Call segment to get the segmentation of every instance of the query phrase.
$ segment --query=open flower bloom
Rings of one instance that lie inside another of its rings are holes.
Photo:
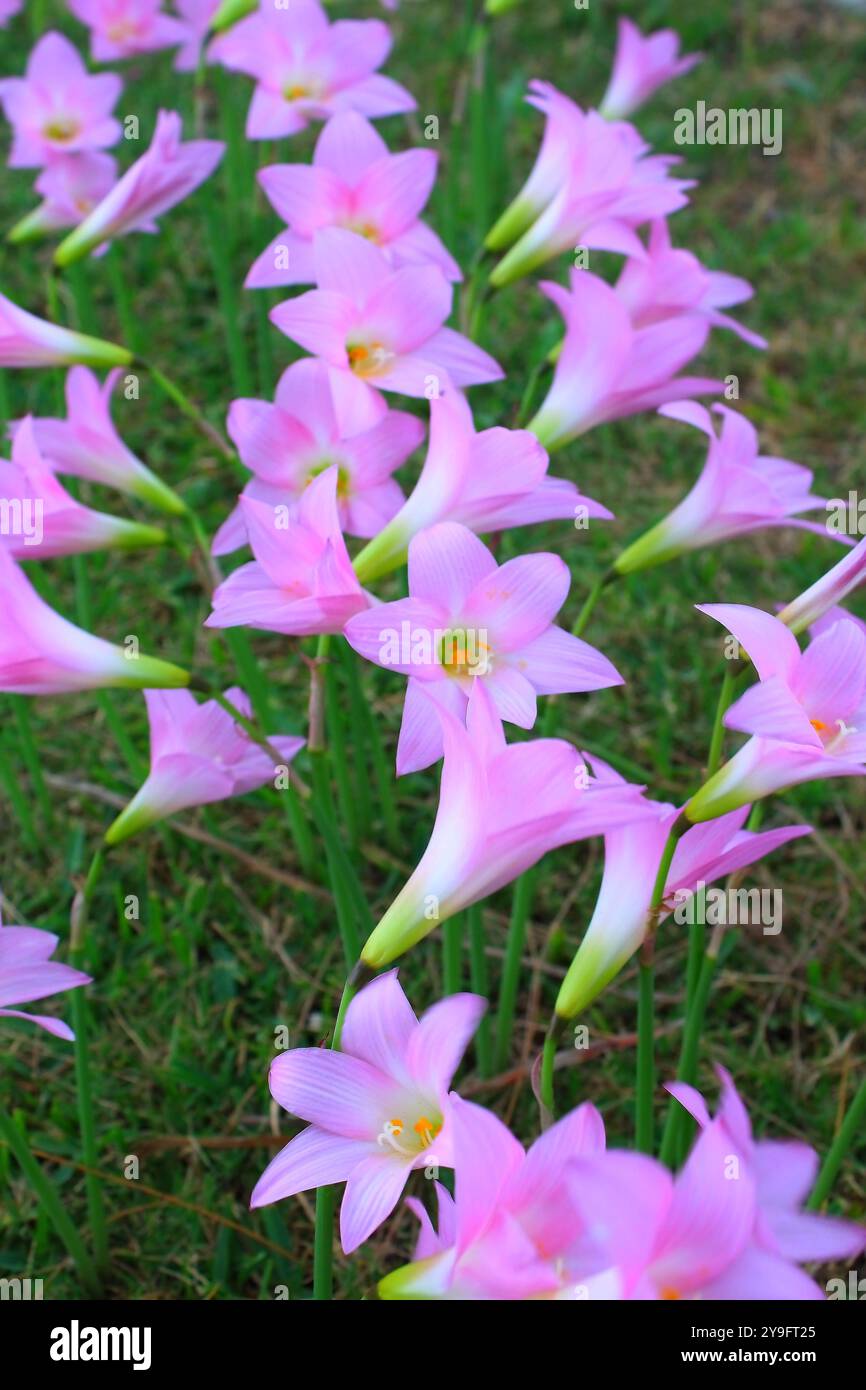
[[[0,919],[0,1017],[22,1018],[32,1022],[54,1035],[68,1041],[74,1041],[74,1034],[67,1024],[50,1016],[31,1014],[9,1006],[44,998],[91,983],[91,977],[69,966],[50,959],[60,940],[55,934],[28,926],[4,926]]]
[[[745,417],[718,403],[713,408],[723,420],[720,438],[715,432],[710,412],[695,401],[681,401],[662,407],[661,414],[693,425],[704,432],[710,441],[704,468],[692,489],[674,510],[630,545],[616,560],[613,568],[622,575],[658,565],[685,553],[769,527],[798,526],[826,536],[830,534],[823,523],[800,521],[799,513],[824,508],[826,500],[812,493],[812,471],[784,459],[759,455],[757,431]]]
[[[112,156],[98,151],[88,151],[80,154],[55,156],[40,173],[34,184],[35,191],[41,195],[43,201],[13,227],[7,235],[7,241],[18,243],[40,237],[53,231],[77,225],[105,196],[116,182],[116,161]]]
[[[273,139],[295,134],[313,120],[320,120],[339,111],[354,110],[373,118],[413,110],[416,104],[411,95],[393,80],[376,72],[388,56],[392,38],[386,25],[378,20],[339,20],[331,24],[318,0],[292,0],[288,6],[279,9],[269,0],[263,0],[258,9],[212,42],[210,56],[231,70],[242,72],[255,79],[257,84],[247,118],[246,133],[249,139]]]
[[[283,764],[276,766],[271,756],[248,736],[227,711],[212,699],[199,705],[188,690],[144,690],[150,727],[151,755],[150,773],[138,793],[105,833],[106,844],[112,845],[181,810],[245,794],[270,782],[283,770]],[[304,744],[304,738],[268,734],[268,741],[287,766]],[[227,698],[247,719],[251,717],[250,701],[242,690],[233,688],[225,692]]]
[[[642,328],[688,312],[704,315],[711,327],[728,328],[753,347],[766,349],[767,340],[746,328],[719,310],[749,300],[754,294],[752,286],[744,279],[724,272],[708,270],[691,252],[672,247],[667,221],[660,217],[651,224],[647,254],[643,257],[629,256],[615,285],[617,294],[627,306],[634,328]]]
[[[673,29],[663,29],[645,36],[636,25],[627,18],[619,18],[617,44],[610,80],[599,108],[604,117],[615,120],[626,117],[646,102],[656,89],[690,70],[703,59],[700,53],[680,55],[680,38]]]
[[[475,682],[482,679],[501,718],[528,729],[536,723],[536,695],[600,689],[623,683],[620,674],[602,653],[552,622],[568,593],[570,574],[564,562],[554,554],[531,554],[511,559],[500,567],[487,547],[469,529],[454,523],[442,523],[420,532],[410,543],[408,557],[409,598],[372,607],[349,620],[344,633],[348,641],[366,659],[409,676],[397,754],[398,775],[425,768],[443,756],[442,733],[422,686],[435,687],[437,698],[464,723],[470,693]]]
[[[0,617],[0,691],[30,695],[63,693],[96,688],[180,687],[189,684],[189,674],[174,665],[139,653],[134,642],[125,649],[93,636],[66,620],[41,599],[22,570],[9,554],[0,547],[0,590],[5,598]]]
[[[487,246],[496,250],[519,237],[491,274],[490,281],[496,288],[511,283],[563,251],[581,247],[644,256],[644,248],[634,230],[651,219],[662,217],[685,206],[691,181],[670,178],[669,169],[680,161],[678,157],[653,155],[635,128],[626,122],[608,122],[596,111],[585,112],[547,83],[533,82],[529,102],[544,111],[554,131],[544,140],[537,164],[526,186],[487,238]]]
[[[311,164],[282,164],[269,166],[259,171],[258,180],[271,204],[286,226],[255,262],[246,278],[245,287],[254,288],[314,283],[317,279],[312,245],[315,232],[334,225],[356,232],[380,246],[395,267],[406,264],[436,264],[449,280],[460,281],[461,271],[436,234],[419,217],[435,181],[437,157],[433,150],[419,148],[393,154],[368,120],[358,112],[348,111],[331,117],[319,136]]]
[[[19,425],[14,437],[11,462],[0,458],[0,493],[1,505],[0,546],[19,559],[41,559],[105,549],[131,549],[165,542],[165,533],[159,529],[112,516],[86,507],[69,494],[54,475],[37,447],[31,417],[26,417]]]
[[[213,593],[213,610],[204,625],[211,627],[245,626],[292,635],[340,634],[347,620],[370,603],[353,570],[340,528],[337,504],[338,468],[333,464],[307,486],[297,502],[272,505],[242,496],[241,501],[247,535],[256,560],[235,570]]]
[[[777,616],[794,634],[800,635],[806,628],[813,627],[820,618],[866,582],[866,537],[829,571],[784,608]]]
[[[185,43],[188,35],[187,25],[174,16],[165,13],[161,8],[161,0],[69,0],[70,11],[91,30],[91,57],[98,62],[108,62]]]
[[[99,149],[115,145],[121,136],[121,125],[111,114],[124,86],[120,77],[110,72],[91,76],[73,44],[61,34],[51,31],[41,37],[31,52],[24,78],[4,78],[0,83],[0,102],[13,129],[13,140],[8,162],[11,168],[40,167],[55,155]]]
[[[860,626],[844,619],[825,631],[802,653],[790,629],[775,617],[745,605],[698,605],[699,609],[723,624],[741,645],[761,678],[726,711],[725,726],[753,736],[691,799],[684,813],[693,822],[703,821],[787,787],[823,778],[866,774],[866,639]]]
[[[100,368],[130,365],[133,354],[118,345],[66,329],[39,318],[21,309],[0,292],[0,367],[26,367],[63,366],[80,363]]]
[[[460,392],[450,390],[431,400],[428,450],[417,485],[397,514],[355,558],[355,571],[364,584],[403,564],[412,537],[425,528],[444,521],[458,522],[477,533],[500,531],[547,520],[570,518],[575,526],[589,518],[611,518],[610,511],[579,492],[573,481],[547,476],[548,456],[530,431],[494,427],[476,434],[470,407]]]
[[[688,311],[639,328],[633,324],[627,307],[615,290],[587,270],[571,270],[571,292],[549,281],[540,285],[565,318],[566,332],[549,392],[529,427],[549,451],[558,448],[596,425],[694,395],[723,392],[724,382],[702,377],[680,377],[676,375],[703,347],[711,327],[705,317]]]
[[[199,66],[203,44],[212,28],[212,24],[219,7],[219,0],[175,0],[175,6],[186,27],[186,40],[175,56],[174,65],[176,71],[195,72]]]
[[[271,1161],[252,1193],[251,1207],[260,1207],[305,1190],[346,1181],[340,1215],[341,1241],[346,1254],[357,1248],[392,1213],[412,1170],[453,1166],[450,1083],[487,1003],[474,994],[454,994],[432,1006],[418,1021],[393,970],[364,987],[348,1005],[339,1052],[310,1047],[285,1052],[272,1063],[269,1076],[270,1093],[284,1109],[310,1123]]]
[[[628,784],[600,783],[589,775],[581,754],[565,740],[545,738],[506,746],[502,725],[484,681],[474,682],[465,724],[430,695],[431,710],[441,721],[444,751],[439,804],[431,838],[420,862],[367,941],[361,953],[362,962],[375,969],[390,963],[450,916],[497,891],[532,866],[547,852],[653,813],[642,802],[642,788]]]
[[[653,817],[607,831],[605,838],[604,874],[592,917],[561,987],[556,1004],[556,1014],[563,1018],[572,1018],[591,1003],[640,947],[648,929],[653,886],[667,839],[678,813],[673,805],[647,801]],[[751,866],[781,846],[811,832],[810,826],[794,826],[752,833],[744,828],[750,808],[746,805],[704,825],[694,826],[679,839],[666,881],[660,922],[677,906],[685,904],[698,888]],[[599,760],[590,759],[598,781],[623,784],[621,776]]]
[[[181,142],[182,121],[178,113],[159,110],[151,146],[123,175],[111,191],[57,248],[54,259],[59,266],[67,266],[106,242],[134,231],[158,232],[155,219],[185,198],[211,175],[223,156],[225,146],[221,141],[199,140]]]
[[[311,357],[292,364],[279,380],[274,404],[254,399],[235,399],[228,414],[228,431],[244,464],[254,473],[242,496],[273,505],[295,501],[314,478],[335,464],[338,470],[337,498],[339,522],[345,533],[367,538],[376,535],[397,512],[405,499],[402,490],[392,476],[424,438],[423,422],[405,412],[389,411],[382,397],[364,383]],[[247,536],[244,509],[239,504],[214,537],[213,552],[217,555],[229,553],[245,543]]]
[[[494,360],[462,334],[443,326],[452,309],[452,287],[437,265],[407,265],[395,270],[384,251],[356,233],[339,228],[328,228],[315,233],[313,248],[317,287],[273,308],[269,318],[281,332],[311,353],[381,389],[431,399],[450,382],[460,387],[500,380],[504,373]]]
[[[181,499],[128,449],[118,434],[110,415],[110,398],[121,373],[117,370],[110,372],[103,383],[87,368],[79,366],[68,371],[65,386],[67,418],[35,417],[32,422],[36,444],[56,472],[82,478],[111,487],[171,514],[182,515],[186,509]],[[18,429],[20,424],[12,424],[11,431]]]

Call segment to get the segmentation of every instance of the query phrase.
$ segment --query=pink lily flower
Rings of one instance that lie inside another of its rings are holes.
[[[417,867],[366,942],[360,959],[373,970],[388,964],[431,932],[439,922],[492,894],[538,862],[549,851],[653,813],[642,802],[642,788],[601,782],[589,776],[581,754],[565,740],[547,738],[506,746],[502,725],[484,681],[474,682],[465,724],[428,694],[432,711],[441,721],[444,751],[439,805],[430,841]]]
[[[28,926],[4,926],[0,917],[0,1017],[20,1018],[33,1022],[53,1035],[68,1041],[74,1041],[74,1032],[62,1021],[50,1016],[32,1014],[6,1006],[45,998],[92,982],[91,977],[62,963],[49,960],[60,940],[55,934]]]
[[[323,119],[339,111],[354,110],[373,118],[414,110],[416,102],[402,86],[376,72],[389,55],[392,39],[386,24],[378,20],[339,20],[331,24],[318,0],[295,0],[285,9],[266,2],[213,42],[210,56],[229,69],[247,74],[257,82],[247,119],[246,132],[249,139],[274,139],[298,133],[312,120]]]
[[[653,885],[667,838],[679,812],[675,806],[647,800],[652,816],[632,824],[615,827],[605,834],[604,873],[592,917],[560,989],[555,1008],[558,1017],[570,1019],[585,1009],[619,972],[643,943],[648,927]],[[794,826],[753,833],[744,828],[751,807],[742,806],[705,825],[695,825],[679,839],[665,885],[661,920],[702,886],[750,867],[783,845],[812,832],[810,826]],[[598,781],[623,785],[625,780],[599,759],[590,759]]]
[[[695,426],[706,434],[710,442],[704,468],[691,490],[671,512],[624,550],[613,566],[620,575],[659,565],[682,554],[766,528],[792,525],[828,536],[826,525],[797,519],[802,512],[825,508],[825,499],[812,493],[813,472],[788,460],[759,455],[757,432],[745,417],[719,403],[712,407],[723,420],[720,438],[715,433],[712,417],[705,407],[693,401],[680,401],[661,407],[660,414]]]
[[[0,546],[18,559],[43,559],[104,549],[130,549],[163,543],[166,538],[162,530],[105,514],[84,506],[69,494],[56,478],[37,447],[31,417],[26,417],[19,425],[14,437],[11,462],[0,458],[0,497],[2,501],[2,524],[0,528]]]
[[[488,236],[486,244],[490,249],[511,248],[491,274],[490,283],[499,288],[521,278],[555,255],[578,246],[642,257],[646,254],[634,229],[649,221],[684,207],[693,181],[670,178],[669,170],[680,161],[678,157],[649,154],[650,148],[634,127],[625,122],[608,122],[596,111],[585,112],[548,83],[532,82],[529,102],[544,112],[555,130],[544,140],[537,164],[524,188]]]
[[[58,230],[77,225],[105,196],[116,182],[117,166],[113,156],[97,151],[89,151],[79,154],[53,157],[35,180],[34,189],[44,199],[34,210],[19,221],[6,236],[11,243],[20,243]]]
[[[175,71],[194,72],[198,69],[204,44],[213,27],[212,22],[220,6],[220,0],[175,0],[175,6],[186,27],[187,37],[182,47],[178,50],[174,62]]]
[[[796,635],[817,623],[820,618],[866,582],[866,538],[864,538],[829,571],[784,608],[778,615],[779,619]]]
[[[719,310],[751,299],[755,291],[746,279],[722,272],[707,270],[691,252],[672,247],[667,220],[658,217],[651,224],[647,253],[643,256],[629,256],[615,285],[617,293],[628,308],[634,328],[641,328],[690,312],[703,315],[712,327],[728,328],[753,347],[767,349],[767,339],[746,328]]]
[[[29,55],[25,77],[0,80],[0,102],[13,129],[13,140],[8,162],[10,168],[40,167],[54,155],[106,148],[116,144],[122,133],[120,124],[111,114],[124,86],[120,77],[111,73],[90,75],[73,44],[61,34],[51,31],[41,37]]]
[[[815,639],[804,653],[791,632],[780,619],[745,605],[698,605],[698,609],[723,624],[744,648],[761,678],[725,714],[724,725],[753,736],[690,800],[683,811],[690,821],[701,822],[790,786],[826,777],[861,776],[866,772],[866,638],[857,624],[842,620]]]
[[[0,367],[24,367],[65,366],[77,363],[103,368],[128,365],[134,360],[128,350],[115,344],[54,325],[22,309],[0,292]]]
[[[423,422],[408,413],[388,410],[382,397],[350,374],[333,369],[317,359],[306,358],[292,364],[281,377],[273,404],[253,399],[234,400],[228,414],[228,430],[242,461],[255,474],[241,495],[272,506],[297,500],[312,480],[333,464],[338,468],[337,501],[339,522],[344,533],[366,538],[376,535],[400,508],[405,499],[401,488],[392,476],[424,438]],[[216,556],[232,552],[247,541],[244,509],[239,504],[214,537],[213,551]]]
[[[430,429],[427,455],[417,484],[401,509],[355,559],[355,571],[364,584],[403,564],[412,538],[426,528],[445,520],[459,523],[478,533],[499,531],[548,520],[570,518],[609,518],[613,515],[600,504],[579,493],[572,481],[547,475],[549,457],[531,432],[495,427],[476,433],[469,404],[459,392],[448,391],[430,401]]]
[[[432,718],[425,687],[463,724],[474,683],[484,681],[499,717],[527,729],[535,725],[537,695],[596,690],[624,683],[606,656],[552,622],[567,595],[571,577],[566,564],[554,554],[523,555],[498,566],[493,554],[468,528],[454,523],[440,523],[417,534],[410,543],[408,557],[409,598],[369,608],[348,621],[345,638],[366,659],[409,676],[397,753],[397,775],[426,768],[443,756],[442,728]]]
[[[596,425],[694,395],[723,392],[724,382],[704,377],[679,377],[675,374],[701,351],[711,328],[705,317],[687,311],[644,327],[634,327],[628,309],[615,290],[587,270],[571,270],[571,292],[548,281],[539,286],[565,318],[566,332],[549,392],[529,427],[549,451],[560,447]]]
[[[127,650],[96,637],[67,621],[41,599],[12,557],[0,547],[0,587],[5,601],[0,616],[0,691],[33,695],[67,693],[84,689],[109,688],[180,687],[189,684],[189,673],[167,662],[141,654],[130,646]]]
[[[619,18],[617,44],[610,80],[599,108],[604,117],[615,120],[626,117],[646,102],[659,87],[691,70],[704,56],[698,53],[680,55],[680,38],[673,29],[663,29],[646,36],[628,18]]]
[[[259,170],[258,181],[286,226],[254,263],[245,281],[247,289],[313,283],[317,279],[312,237],[323,228],[335,225],[356,232],[382,248],[394,268],[415,264],[434,264],[452,281],[462,280],[461,270],[433,230],[418,219],[436,179],[437,155],[430,149],[411,149],[394,155],[368,120],[356,111],[346,111],[330,118],[318,138],[311,164],[278,164]]]
[[[186,41],[188,33],[186,25],[179,19],[162,12],[160,0],[68,0],[69,8],[79,21],[90,29],[91,57],[95,62],[108,62],[179,45]]]
[[[383,250],[353,232],[332,226],[314,234],[313,250],[317,287],[279,305],[269,315],[277,328],[309,352],[381,389],[431,399],[449,383],[462,387],[503,379],[500,365],[463,335],[443,326],[452,309],[452,287],[436,264],[407,265],[395,270]]]
[[[303,491],[298,502],[274,506],[246,497],[240,498],[246,529],[255,560],[234,571],[213,593],[213,610],[204,624],[209,627],[244,626],[292,635],[340,633],[349,617],[367,606],[370,601],[360,586],[343,540],[337,506],[338,468],[334,464],[316,477]]]
[[[151,146],[123,175],[111,191],[57,248],[54,258],[56,264],[65,267],[107,242],[134,231],[158,232],[155,219],[184,199],[210,176],[223,157],[225,146],[223,142],[206,140],[181,141],[182,123],[179,113],[159,110]]]
[[[834,1217],[808,1213],[802,1209],[818,1175],[819,1159],[814,1149],[799,1141],[754,1140],[749,1114],[727,1070],[715,1067],[723,1090],[715,1120],[728,1144],[740,1157],[755,1181],[756,1217],[752,1240],[738,1260],[716,1280],[708,1297],[758,1299],[770,1297],[766,1283],[771,1277],[774,1297],[804,1300],[825,1298],[822,1288],[794,1265],[807,1262],[852,1261],[866,1248],[866,1228]],[[713,1123],[701,1093],[683,1082],[671,1082],[665,1087],[706,1131]]]
[[[15,14],[19,13],[22,7],[23,0],[0,0],[0,28],[4,28]]]
[[[340,1051],[311,1048],[293,1049],[277,1057],[270,1067],[269,1085],[272,1096],[284,1109],[309,1123],[269,1164],[251,1195],[253,1209],[309,1189],[346,1181],[340,1215],[341,1243],[347,1255],[357,1248],[393,1211],[412,1170],[453,1165],[450,1082],[487,1003],[474,994],[455,994],[436,1003],[418,1021],[398,981],[393,970],[361,989],[347,1008]]]
[[[278,770],[269,754],[253,741],[214,699],[199,705],[188,690],[144,690],[150,728],[151,756],[150,773],[139,791],[106,832],[105,841],[110,846],[181,810],[243,795],[273,781]],[[268,734],[268,741],[287,765],[304,745],[304,738]],[[250,701],[243,691],[235,687],[225,692],[227,699],[248,719],[252,715]]]

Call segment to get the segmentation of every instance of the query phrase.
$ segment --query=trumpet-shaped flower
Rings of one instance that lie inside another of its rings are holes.
[[[247,534],[255,559],[233,572],[213,593],[213,610],[205,624],[210,627],[245,626],[292,635],[340,633],[348,619],[370,603],[353,570],[340,528],[337,504],[338,468],[332,464],[306,487],[297,502],[272,505],[243,496],[241,502]]]
[[[295,285],[316,282],[313,235],[324,227],[337,226],[358,233],[382,248],[393,266],[430,263],[438,266],[449,280],[460,281],[462,272],[433,230],[418,219],[435,181],[437,156],[431,149],[412,149],[394,155],[368,120],[357,112],[347,111],[329,118],[318,139],[311,164],[286,164],[267,166],[257,176],[271,204],[286,226],[254,263],[244,283],[249,288]]]
[[[697,53],[680,55],[680,38],[673,29],[664,29],[645,36],[636,25],[627,18],[619,18],[617,44],[610,80],[599,108],[604,117],[615,120],[626,117],[646,102],[659,87],[687,72],[702,60],[703,54]]]
[[[347,1254],[357,1248],[392,1213],[412,1170],[453,1166],[450,1082],[487,1003],[474,994],[455,994],[437,1003],[418,1020],[397,980],[397,971],[390,971],[356,994],[346,1012],[340,1052],[307,1047],[282,1053],[270,1066],[270,1093],[284,1109],[310,1123],[271,1161],[252,1193],[251,1207],[260,1207],[305,1190],[346,1181],[340,1216],[341,1242]]]
[[[0,691],[32,695],[66,693],[83,689],[110,688],[180,687],[190,683],[187,672],[164,661],[139,653],[136,643],[129,643],[125,649],[96,637],[68,622],[41,599],[13,558],[0,547],[0,589],[5,597],[0,619]]]
[[[164,531],[93,510],[81,504],[64,489],[45,461],[36,444],[31,417],[26,417],[20,424],[14,436],[11,461],[0,460],[0,546],[19,559],[40,559],[104,549],[130,549],[161,543],[166,539]]]
[[[667,838],[679,812],[670,804],[647,802],[653,817],[607,831],[605,838],[604,874],[592,917],[555,1002],[557,1016],[570,1019],[589,1005],[641,946],[648,929],[653,886]],[[750,808],[742,806],[705,825],[694,826],[679,839],[665,885],[659,922],[665,919],[677,904],[685,904],[698,887],[749,867],[787,843],[811,832],[810,826],[795,826],[754,833],[744,829]],[[598,780],[622,784],[622,778],[599,760],[591,760]]]
[[[105,834],[106,843],[112,845],[181,810],[242,795],[266,784],[283,771],[283,765],[275,766],[272,756],[252,740],[215,699],[199,705],[188,690],[145,690],[151,741],[151,765],[147,780]],[[287,766],[306,741],[297,737],[269,735],[267,741]],[[226,697],[242,715],[251,718],[251,705],[245,693],[236,687],[226,691]]]
[[[812,471],[787,460],[759,455],[757,432],[745,417],[720,404],[713,407],[723,420],[720,438],[716,435],[710,413],[697,402],[685,401],[662,407],[660,414],[694,425],[708,436],[710,442],[704,468],[692,489],[674,510],[628,547],[613,564],[617,572],[624,575],[660,564],[685,553],[769,527],[798,526],[828,536],[826,525],[798,520],[800,513],[825,507],[825,499],[812,493]]]
[[[724,725],[753,736],[689,801],[683,812],[691,822],[710,820],[749,802],[798,783],[829,777],[866,775],[866,639],[859,625],[844,619],[819,635],[803,653],[788,626],[771,615],[744,605],[699,605],[699,609],[723,624],[747,653],[761,679],[727,710]]]
[[[52,933],[28,926],[4,926],[0,919],[0,1017],[22,1018],[36,1024],[50,1033],[67,1041],[74,1041],[74,1034],[67,1024],[51,1016],[31,1014],[9,1006],[44,998],[91,983],[91,977],[69,966],[50,959],[60,939]]]
[[[98,151],[90,151],[79,154],[53,157],[34,182],[35,191],[41,195],[42,202],[14,226],[6,236],[11,243],[19,243],[43,236],[53,231],[77,225],[105,196],[116,182],[116,161],[112,156]]]
[[[313,247],[317,287],[273,308],[269,318],[283,333],[307,351],[381,389],[430,399],[450,383],[463,387],[502,379],[500,365],[463,335],[443,326],[452,309],[452,288],[439,267],[434,264],[393,267],[384,251],[358,234],[337,227],[316,232]]]
[[[67,266],[107,242],[134,231],[158,232],[155,219],[184,199],[211,175],[223,156],[225,145],[219,141],[203,140],[181,141],[182,123],[179,113],[160,110],[158,114],[152,142],[148,149],[123,175],[111,191],[64,240],[55,252],[55,262],[61,266]]]
[[[671,401],[695,395],[722,392],[725,383],[704,377],[679,377],[675,375],[702,349],[711,328],[706,318],[691,312],[676,314],[644,327],[634,327],[627,307],[615,290],[587,270],[574,269],[571,274],[571,293],[552,283],[542,284],[541,288],[556,305],[565,319],[566,333],[548,394],[529,427],[549,451],[558,448],[598,424],[651,409]]]
[[[416,102],[404,88],[391,79],[376,72],[388,56],[392,40],[387,26],[379,20],[339,20],[331,24],[318,0],[292,0],[290,5],[281,9],[264,0],[256,10],[214,41],[209,54],[224,66],[254,78],[257,84],[247,118],[246,132],[249,139],[275,139],[297,133],[312,120],[323,119],[339,111],[354,110],[372,118],[413,110]]]
[[[413,536],[438,522],[455,521],[478,533],[498,531],[549,520],[570,518],[576,528],[592,518],[611,518],[610,511],[579,492],[572,481],[547,475],[548,456],[530,431],[494,427],[476,434],[469,405],[459,392],[448,390],[431,401],[428,451],[418,482],[399,512],[356,557],[355,570],[364,584],[403,563]]]
[[[365,537],[375,536],[399,509],[405,498],[392,475],[424,438],[423,422],[408,413],[388,410],[382,397],[362,382],[315,359],[305,358],[289,366],[278,384],[274,404],[252,399],[235,400],[229,411],[228,430],[242,460],[254,475],[242,496],[273,505],[295,501],[314,478],[333,465],[338,467],[337,500],[340,525],[345,533]],[[243,506],[239,504],[217,533],[213,546],[215,555],[230,553],[247,541]]]
[[[69,8],[76,17],[90,29],[91,55],[96,62],[109,62],[181,44],[188,39],[187,25],[179,19],[163,12],[160,0],[69,0]]]
[[[0,293],[0,367],[24,367],[65,366],[77,363],[103,368],[129,365],[132,361],[132,353],[118,345],[60,327],[27,312]]]
[[[816,623],[834,607],[866,582],[866,537],[829,571],[784,608],[777,616],[794,634],[799,634]]]
[[[547,852],[653,813],[642,802],[642,787],[601,783],[589,775],[581,754],[566,741],[547,738],[506,746],[502,725],[484,681],[475,681],[469,700],[466,725],[429,695],[432,710],[441,720],[444,749],[439,805],[431,837],[421,861],[366,942],[360,960],[373,969],[389,964],[447,918],[498,890],[532,866]]]
[[[13,129],[13,139],[8,164],[12,168],[39,167],[57,155],[105,148],[116,144],[122,134],[120,124],[111,114],[124,85],[116,73],[90,75],[73,44],[61,34],[51,31],[41,37],[31,52],[24,78],[6,78],[0,81],[0,102]]]
[[[351,618],[344,631],[348,642],[365,658],[409,676],[397,754],[398,775],[427,767],[443,755],[442,732],[422,687],[434,684],[437,696],[463,723],[473,683],[483,679],[500,718],[530,729],[536,721],[536,695],[600,689],[623,683],[620,674],[601,652],[552,623],[566,597],[571,579],[566,565],[554,554],[524,555],[498,566],[493,554],[469,529],[454,523],[443,523],[420,532],[410,543],[408,557],[409,598],[373,607]]]

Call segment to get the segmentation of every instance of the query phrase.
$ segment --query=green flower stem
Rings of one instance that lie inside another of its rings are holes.
[[[160,389],[196,427],[211,444],[215,446],[224,457],[233,462],[238,463],[237,454],[218,429],[210,423],[199,409],[174,382],[150,361],[141,357],[135,357],[132,365],[149,372],[155,383]]]
[[[21,755],[32,785],[46,827],[50,828],[53,822],[54,814],[53,802],[44,779],[41,761],[31,727],[29,698],[25,696],[11,696]]]
[[[547,1113],[543,1118],[551,1122],[555,1117],[555,1102],[554,1083],[555,1061],[558,1042],[566,1021],[554,1015],[548,1028],[543,1046],[540,1079],[540,1092],[542,1105]]]
[[[724,733],[724,717],[732,701],[736,678],[729,662],[725,670],[714,721],[708,758],[706,781],[718,771],[721,762]]]
[[[654,966],[653,961],[658,912],[663,902],[668,874],[679,839],[689,825],[678,818],[671,830],[663,850],[652,893],[647,936],[642,947],[639,972],[637,1073],[636,1096],[636,1148],[641,1152],[649,1154],[653,1152],[653,1106],[655,1085],[654,1032]]]
[[[470,977],[472,991],[487,999],[489,995],[489,976],[485,946],[483,914],[481,904],[474,904],[466,910],[466,916],[470,953]],[[487,1078],[493,1074],[493,1064],[489,1010],[481,1017],[475,1039],[476,1058],[481,1076]]]
[[[501,981],[497,1016],[494,1064],[497,1071],[504,1069],[508,1059],[514,1020],[522,958],[535,881],[535,871],[531,868],[516,880],[512,900],[512,907],[507,936],[505,957]]]
[[[581,637],[587,626],[596,605],[604,589],[618,577],[614,570],[609,570],[596,581],[590,591],[578,617],[572,628],[573,636]]]
[[[101,1183],[96,1171],[99,1166],[88,1050],[89,1008],[85,987],[70,990],[70,1008],[75,1039],[75,1066],[82,1159],[86,1169],[85,1188],[96,1270],[100,1276],[106,1271],[108,1263],[108,1237]],[[101,844],[93,856],[82,890],[76,893],[71,912],[70,963],[75,969],[84,970],[87,962],[87,928],[93,896],[100,879],[104,860],[104,850]]]
[[[815,1184],[807,1203],[807,1209],[816,1211],[823,1205],[829,1194],[844,1159],[861,1129],[861,1125],[866,1117],[866,1076],[864,1076],[850,1105],[840,1128],[822,1165]]]
[[[333,1254],[334,1220],[337,1188],[333,1185],[317,1188],[314,1247],[313,1297],[318,1301],[330,1301],[333,1296]],[[343,991],[333,1034],[331,1050],[340,1050],[342,1030],[347,1008],[355,992],[347,980]]]
[[[443,964],[443,994],[448,995],[459,993],[461,986],[463,935],[463,918],[460,913],[444,921],[442,929]]]
[[[701,960],[700,971],[686,1018],[677,1075],[677,1079],[693,1084],[696,1075],[700,1044],[707,1005],[718,960],[718,946],[713,939]],[[678,1161],[688,1117],[682,1106],[671,1099],[667,1114],[660,1153],[660,1161],[673,1168]]]

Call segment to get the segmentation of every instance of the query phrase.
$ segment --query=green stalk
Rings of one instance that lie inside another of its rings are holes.
[[[617,576],[615,571],[609,570],[597,580],[590,591],[578,617],[572,628],[573,636],[581,637],[587,626],[596,605],[603,591]]]
[[[70,991],[70,1006],[75,1042],[75,1068],[77,1088],[77,1100],[83,1163],[88,1170],[85,1174],[85,1188],[96,1270],[102,1276],[108,1264],[108,1242],[106,1220],[100,1180],[94,1170],[99,1166],[88,1052],[89,1011],[86,990],[80,988]],[[81,971],[86,965],[86,936],[90,905],[102,871],[104,852],[100,845],[93,856],[83,888],[76,895],[71,913],[70,964]]]
[[[444,921],[442,929],[443,963],[443,991],[446,996],[458,993],[461,989],[463,921],[460,913]]]
[[[466,916],[470,949],[470,978],[472,991],[486,999],[489,997],[489,976],[485,946],[485,939],[482,908],[480,904],[474,904],[466,910]],[[481,1019],[475,1036],[475,1049],[478,1067],[482,1077],[487,1078],[493,1074],[490,1018],[488,1009]]]
[[[45,782],[41,763],[32,732],[28,696],[11,696],[22,758],[32,783],[41,812],[46,826],[50,827],[53,820],[53,804]]]
[[[507,1063],[513,1027],[522,958],[535,881],[535,872],[531,869],[520,876],[515,883],[507,937],[497,1016],[494,1064],[497,1071],[503,1069]]]
[[[649,912],[649,922],[647,936],[641,951],[639,971],[637,1072],[636,1095],[636,1148],[641,1152],[649,1154],[653,1152],[653,1105],[655,1084],[654,1033],[654,967],[653,960],[658,911],[663,901],[668,874],[679,838],[688,826],[678,820],[672,828],[664,847],[656,877]]]
[[[218,450],[227,459],[237,463],[237,456],[234,450],[215,427],[206,418],[203,413],[186,395],[180,387],[151,362],[137,356],[132,363],[149,372],[156,385]]]
[[[818,1177],[807,1203],[807,1209],[816,1211],[823,1205],[827,1198],[843,1161],[860,1129],[861,1124],[866,1117],[866,1076],[864,1076],[820,1170]]]
[[[717,963],[717,953],[712,944],[701,959],[700,971],[686,1019],[676,1079],[693,1084],[696,1076],[700,1044],[707,1004]],[[660,1152],[660,1161],[670,1167],[675,1166],[679,1158],[688,1117],[682,1106],[671,1100],[668,1109]]]
[[[336,1189],[334,1185],[317,1188],[314,1248],[313,1296],[316,1301],[330,1301],[333,1296],[333,1235]],[[332,1050],[340,1050],[342,1030],[347,1008],[355,992],[347,981],[341,998],[331,1046]]]
[[[720,766],[724,734],[724,717],[732,701],[735,682],[735,678],[729,663],[725,670],[714,721],[708,758],[706,781],[713,776]]]

